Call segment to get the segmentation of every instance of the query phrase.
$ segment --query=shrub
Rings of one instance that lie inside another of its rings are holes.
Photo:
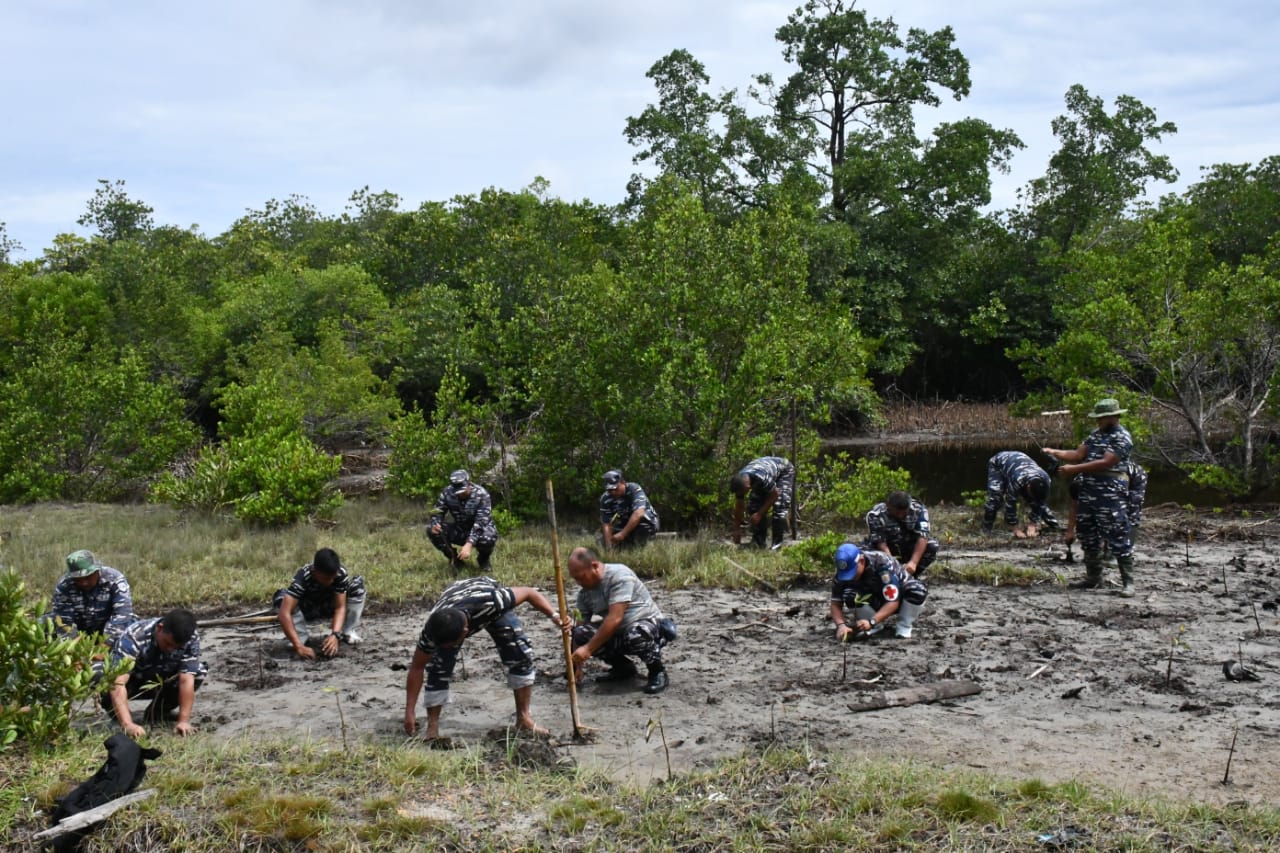
[[[5,675],[0,681],[0,748],[22,741],[32,744],[49,745],[68,730],[73,705],[99,692],[100,684],[108,684],[129,665],[106,666],[100,682],[95,679],[92,664],[95,657],[106,657],[108,650],[100,635],[57,637],[43,618],[44,601],[29,609],[23,603],[24,583],[14,572],[0,572],[0,671]]]
[[[819,472],[817,487],[811,499],[812,508],[819,513],[830,516],[833,524],[843,522],[858,526],[867,512],[890,492],[896,490],[911,490],[910,473],[904,469],[890,468],[879,458],[860,458],[853,462],[847,452],[841,452],[829,458]]]

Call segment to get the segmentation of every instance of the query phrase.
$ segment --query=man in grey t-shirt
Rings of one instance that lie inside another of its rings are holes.
[[[613,681],[628,681],[638,673],[627,655],[638,657],[648,668],[648,679],[644,691],[649,694],[661,693],[668,685],[669,681],[662,659],[662,648],[675,637],[674,623],[663,616],[644,584],[627,566],[619,563],[602,563],[594,550],[581,546],[572,552],[567,563],[570,573],[581,588],[576,601],[582,620],[572,631],[575,678],[581,678],[582,666],[589,657],[599,657],[612,667],[600,680]],[[603,618],[597,626],[593,620],[597,615]]]

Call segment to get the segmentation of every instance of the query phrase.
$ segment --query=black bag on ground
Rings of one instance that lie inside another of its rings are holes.
[[[141,784],[146,772],[145,759],[153,760],[161,756],[161,750],[141,747],[132,739],[123,733],[115,733],[103,742],[108,754],[106,761],[96,773],[59,800],[51,816],[51,825],[55,825],[64,818],[99,806],[133,791]],[[85,829],[58,839],[54,846],[56,850],[74,850],[85,835]]]

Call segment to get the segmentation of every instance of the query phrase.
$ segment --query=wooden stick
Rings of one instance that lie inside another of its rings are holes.
[[[861,702],[847,704],[850,710],[856,712],[869,711],[963,697],[980,693],[981,687],[976,682],[965,680],[951,680],[884,692]]]
[[[257,615],[200,620],[196,622],[197,628],[202,628],[220,626],[262,624],[278,621],[278,615],[273,614],[269,615]]]
[[[1028,680],[1035,678],[1041,674],[1050,667],[1046,664],[1039,667],[1029,675],[1027,677]]]
[[[731,565],[753,580],[767,588],[772,593],[777,594],[777,588],[773,584],[766,580],[751,572],[735,561],[727,557],[726,561]]]
[[[32,835],[33,839],[55,838],[84,828],[105,820],[110,815],[124,807],[151,797],[156,793],[156,789],[144,789],[110,801],[94,808],[68,816],[62,820],[55,826]]]
[[[1238,723],[1233,732],[1233,737],[1231,743],[1224,773],[1223,779],[1221,784],[1226,785],[1230,784],[1230,769],[1237,742],[1238,734]]]
[[[564,578],[559,555],[557,526],[552,479],[547,478],[545,482],[546,497],[550,527],[550,536],[557,591],[560,618],[562,624],[569,618]],[[577,687],[571,640],[569,633],[562,633],[564,653],[574,739],[579,741],[584,739],[585,734],[580,722],[576,691]]]

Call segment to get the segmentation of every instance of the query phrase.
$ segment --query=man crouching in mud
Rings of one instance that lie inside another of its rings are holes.
[[[835,627],[836,639],[841,641],[851,634],[857,637],[867,637],[880,632],[888,619],[896,614],[895,637],[904,639],[912,637],[913,625],[927,597],[927,589],[922,581],[907,574],[893,557],[876,550],[861,551],[856,545],[846,543],[838,547],[835,557],[835,577],[832,585],[830,614]],[[844,608],[852,611],[854,621],[851,625],[845,621]]]
[[[517,729],[545,735],[548,730],[536,727],[530,712],[531,695],[536,673],[530,644],[514,611],[515,607],[527,601],[564,631],[572,622],[567,616],[563,623],[546,597],[533,587],[504,587],[488,576],[458,580],[446,588],[429,614],[416,646],[406,679],[406,701],[403,723],[404,732],[412,736],[417,729],[416,710],[418,695],[422,691],[428,717],[424,739],[439,739],[439,716],[449,697],[449,686],[459,650],[465,638],[482,629],[488,631],[507,670],[507,680],[514,693]],[[427,687],[423,693],[424,673]]]

